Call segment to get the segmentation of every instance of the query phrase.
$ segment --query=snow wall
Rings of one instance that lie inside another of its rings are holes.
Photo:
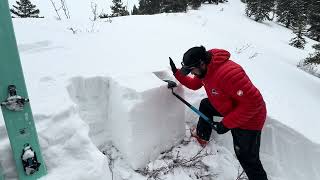
[[[137,75],[116,77],[111,78],[107,77],[97,77],[87,78],[77,77],[72,79],[70,84],[67,89],[72,99],[77,105],[80,116],[90,127],[89,135],[97,147],[100,149],[111,143],[119,149],[133,169],[143,168],[151,161],[157,158],[161,152],[168,150],[173,146],[179,144],[184,137],[185,133],[185,106],[175,98],[167,88],[167,84],[151,73]],[[175,91],[183,96],[183,89],[179,86]]]
[[[266,171],[270,177],[281,177],[281,180],[290,180],[294,179],[305,180],[313,180],[320,179],[320,145],[312,142],[294,130],[276,120],[275,120],[270,117],[268,117],[264,128],[262,134],[260,154],[261,160],[264,167]],[[231,133],[226,134],[228,135],[220,136],[214,134],[216,140],[220,143],[225,146],[231,151],[233,152],[232,140]]]

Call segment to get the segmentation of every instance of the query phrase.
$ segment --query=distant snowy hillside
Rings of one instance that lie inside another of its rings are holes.
[[[197,122],[197,116],[172,96],[165,84],[155,75],[172,78],[169,68],[169,55],[179,66],[184,52],[191,47],[201,45],[210,48],[222,48],[230,51],[232,60],[242,65],[255,85],[261,90],[267,105],[268,119],[262,135],[261,150],[261,159],[271,180],[313,180],[320,179],[320,135],[319,131],[320,79],[313,76],[297,68],[297,63],[313,51],[311,47],[315,42],[309,39],[304,51],[288,45],[289,40],[294,36],[290,30],[273,22],[257,23],[244,15],[244,5],[238,0],[223,4],[202,6],[198,11],[190,10],[186,13],[147,15],[141,15],[113,18],[111,23],[106,20],[90,21],[90,1],[67,1],[72,17],[78,17],[60,21],[54,19],[55,13],[48,1],[33,0],[40,9],[44,19],[13,19],[17,41],[42,150],[49,173],[43,180],[71,179],[76,180],[103,180],[107,179],[122,180],[147,180],[147,173],[166,172],[157,176],[169,180],[213,177],[219,180],[235,180],[240,170],[232,148],[230,134],[220,136],[214,133],[207,148],[203,149],[190,136],[189,128]],[[6,179],[17,179],[9,143],[5,131],[5,126],[1,115],[0,124],[0,164],[4,170]],[[179,86],[176,91],[197,107],[202,98],[206,97],[204,89],[194,92]],[[111,1],[98,0],[102,7],[108,7]],[[191,159],[198,162],[197,166],[186,163]],[[132,5],[135,1],[127,1]]]
[[[97,11],[99,14],[102,12],[110,14],[111,12],[110,6],[113,5],[112,0],[65,0],[67,7],[69,10],[71,19],[75,19],[88,20],[92,17],[91,3],[97,4]],[[32,3],[38,7],[40,11],[40,15],[43,16],[48,19],[55,19],[57,16],[54,8],[52,4],[53,1],[58,9],[59,8],[61,4],[61,0],[30,0]],[[123,0],[123,5],[127,6],[128,10],[131,12],[132,9],[135,4],[137,5],[139,4],[139,0]],[[9,0],[10,5],[15,4],[16,0]],[[61,9],[61,16],[64,17],[63,15],[63,11]],[[66,18],[61,18],[64,19]]]

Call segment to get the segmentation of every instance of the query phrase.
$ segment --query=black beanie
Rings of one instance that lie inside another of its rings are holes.
[[[183,58],[183,65],[186,67],[182,67],[181,70],[182,74],[186,75],[190,73],[191,71],[189,67],[197,67],[200,65],[201,61],[207,63],[208,61],[208,55],[206,50],[205,47],[201,46],[199,47],[193,47],[189,49],[189,50],[184,53]]]

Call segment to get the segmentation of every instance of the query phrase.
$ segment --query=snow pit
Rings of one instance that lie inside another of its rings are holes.
[[[152,73],[145,73],[131,76],[120,76],[111,78],[103,77],[81,78],[82,77],[73,78],[68,88],[69,93],[72,99],[77,105],[80,116],[90,126],[90,136],[98,148],[101,149],[111,142],[121,152],[133,169],[143,168],[151,161],[157,158],[161,152],[165,151],[177,144],[184,138],[185,132],[185,106],[175,98],[167,88],[167,84]],[[183,96],[183,91],[181,87],[177,87],[176,92]]]

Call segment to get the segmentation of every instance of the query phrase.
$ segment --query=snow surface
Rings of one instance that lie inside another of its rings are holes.
[[[208,147],[204,150],[190,137],[189,128],[195,125],[197,116],[178,101],[165,89],[165,85],[154,76],[167,77],[170,72],[168,68],[168,56],[172,57],[178,66],[185,51],[194,45],[203,45],[209,48],[224,48],[231,52],[233,60],[242,65],[254,83],[261,91],[267,104],[268,118],[262,135],[261,150],[261,158],[270,180],[309,179],[320,179],[320,134],[318,130],[320,126],[318,108],[320,104],[320,79],[296,68],[297,63],[313,51],[311,47],[315,42],[307,39],[308,43],[304,51],[288,45],[289,40],[294,36],[291,31],[273,22],[258,23],[244,16],[244,5],[239,1],[232,1],[226,4],[202,6],[199,11],[191,10],[187,13],[167,14],[113,18],[111,24],[108,20],[90,21],[89,1],[67,1],[73,19],[60,21],[54,19],[54,12],[46,1],[38,1],[44,14],[47,9],[48,19],[14,19],[15,30],[36,124],[43,153],[48,170],[48,175],[41,179],[47,180],[66,179],[87,180],[92,179],[129,179],[138,180],[147,179],[143,172],[133,170],[151,161],[147,166],[149,171],[160,168],[167,169],[178,160],[189,159],[201,151],[200,168],[187,168],[180,165],[160,177],[166,179],[195,179],[199,175],[209,175],[215,179],[234,180],[239,172],[239,165],[234,156],[230,134],[222,135],[213,134]],[[3,168],[6,179],[17,179],[15,168],[3,120],[0,119],[0,163]],[[179,88],[178,92],[196,107],[206,95],[203,89],[195,92]],[[166,113],[163,118],[158,114],[150,118],[149,110],[158,113],[177,111],[181,113]],[[147,157],[134,152],[146,151]],[[160,141],[150,142],[164,134]],[[181,125],[184,116],[187,125]],[[181,145],[175,143],[183,138]],[[74,35],[70,28],[77,30]],[[186,134],[182,138],[184,126]],[[162,150],[168,151],[159,155]],[[175,145],[173,149],[168,148]]]

